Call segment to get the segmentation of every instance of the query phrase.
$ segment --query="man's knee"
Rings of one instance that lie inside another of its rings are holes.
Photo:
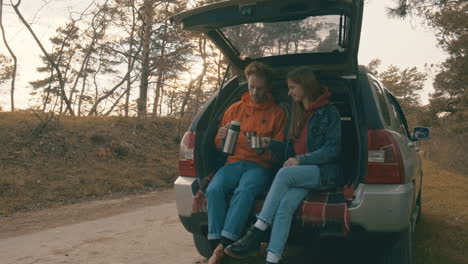
[[[207,197],[215,197],[224,196],[224,189],[223,191],[222,186],[212,184],[207,187],[206,192],[205,192]]]

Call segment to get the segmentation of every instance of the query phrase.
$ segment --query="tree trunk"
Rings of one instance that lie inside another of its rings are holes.
[[[143,47],[142,57],[141,76],[139,98],[137,103],[138,107],[138,116],[142,117],[146,116],[147,110],[147,98],[149,79],[150,48],[151,36],[152,27],[154,14],[153,3],[154,0],[145,0],[144,4],[143,23],[144,21],[143,30],[143,37],[142,41]]]
[[[130,33],[129,42],[129,50],[127,60],[127,71],[131,71],[133,66],[133,51],[132,53],[133,47],[133,42],[136,23],[135,9],[134,0],[131,1],[132,17],[132,28]],[[131,87],[132,81],[131,83],[131,78],[127,78],[127,87],[125,93],[125,105],[124,109],[125,113],[125,117],[128,117],[129,111],[129,106]]]
[[[199,42],[199,50],[203,63],[202,71],[198,77],[197,80],[197,85],[195,93],[196,97],[196,105],[195,110],[199,110],[201,103],[202,90],[203,82],[204,78],[207,72],[208,65],[207,60],[207,55],[208,57],[206,50],[207,41],[206,37],[202,36],[204,37],[200,37]]]
[[[0,14],[0,28],[2,32],[3,41],[10,54],[13,59],[13,69],[12,76],[10,93],[11,109],[12,113],[15,109],[14,99],[15,85],[17,67],[17,58],[14,53],[11,49],[6,39],[5,31],[3,25],[2,17],[3,9],[3,0],[0,0],[0,5],[1,9]]]
[[[162,38],[161,53],[159,59],[159,72],[157,82],[156,84],[155,97],[153,104],[153,118],[157,116],[158,104],[159,106],[159,115],[161,115],[161,106],[160,99],[162,102],[162,94],[164,82],[164,74],[167,68],[166,64],[165,55],[166,57],[165,51],[167,38],[167,34],[168,20],[166,19],[164,23],[164,32]],[[165,10],[165,15],[168,13],[169,3],[166,3]]]
[[[81,109],[83,98],[84,93],[86,85],[87,78],[87,74],[85,71],[85,76],[83,78],[82,88],[81,91],[78,101],[78,116],[81,116]]]
[[[126,91],[124,91],[117,99],[113,104],[109,110],[103,115],[105,116],[109,116],[110,114],[117,105],[120,100],[121,100],[124,95],[125,95]]]
[[[163,80],[163,74],[164,74],[162,69],[159,69],[158,77],[156,82],[155,97],[153,103],[153,111],[152,115],[154,119],[157,116],[158,110],[159,101],[162,90]]]
[[[46,96],[43,102],[43,110],[41,111],[45,112],[46,110],[47,105],[49,100],[50,93],[52,88],[53,74],[53,69],[51,66],[51,73],[49,85],[47,89]]]
[[[15,12],[19,18],[31,34],[42,51],[49,62],[54,68],[57,73],[57,76],[59,80],[62,100],[63,101],[65,102],[67,110],[71,113],[69,114],[73,116],[75,115],[70,102],[65,92],[65,83],[62,77],[61,71],[60,70],[58,66],[53,60],[53,58],[49,55],[40,41],[34,32],[31,27],[24,18],[19,10],[19,5],[21,4],[21,0],[18,1],[17,4],[13,4],[11,0],[10,1]]]

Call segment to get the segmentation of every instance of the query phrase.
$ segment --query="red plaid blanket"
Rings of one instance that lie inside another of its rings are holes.
[[[343,236],[346,236],[350,229],[350,220],[348,210],[348,204],[352,199],[353,192],[352,187],[345,187],[344,189],[333,191],[327,191],[317,192],[311,191],[304,201],[300,204],[296,213],[296,220],[304,227],[325,228],[330,225],[341,225]],[[209,182],[209,179],[202,184],[200,189],[196,195],[193,204],[192,211],[196,213],[203,212],[207,212],[207,200],[204,192]],[[253,210],[258,213],[261,209],[263,205],[263,200],[258,200]]]

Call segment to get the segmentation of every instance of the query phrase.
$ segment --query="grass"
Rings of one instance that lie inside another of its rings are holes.
[[[133,118],[69,118],[53,119],[46,125],[33,115],[26,113],[0,113],[0,143],[2,147],[0,153],[0,215],[9,215],[18,211],[31,210],[91,199],[149,191],[159,188],[171,186],[177,174],[177,154],[178,148],[177,121],[173,119],[163,118],[152,120],[140,120]]]
[[[441,168],[436,163],[426,160],[424,163],[424,174],[422,200],[423,202],[421,222],[417,228],[416,243],[416,255],[417,263],[426,264],[436,263],[459,264],[467,263],[468,257],[468,211],[467,207],[468,203],[468,175],[457,174]]]

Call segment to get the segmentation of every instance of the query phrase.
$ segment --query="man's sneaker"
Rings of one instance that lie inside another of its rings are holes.
[[[248,231],[245,236],[230,245],[224,250],[226,254],[232,257],[237,258],[244,258],[250,255],[259,249],[262,241],[264,237],[265,232],[259,229],[252,225],[252,226]]]
[[[213,252],[212,256],[209,258],[207,264],[221,264],[224,257],[224,248],[222,244],[220,243]]]

